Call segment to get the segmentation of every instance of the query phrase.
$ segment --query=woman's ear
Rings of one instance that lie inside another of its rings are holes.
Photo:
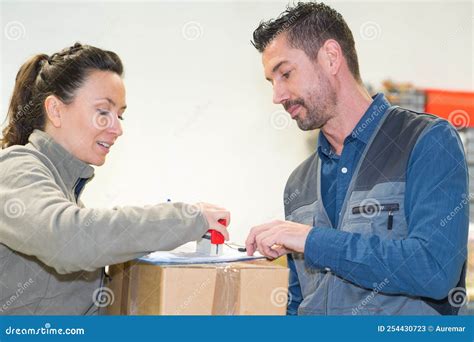
[[[60,128],[61,126],[61,113],[62,101],[55,96],[53,95],[49,95],[45,100],[44,105],[46,113],[46,115],[50,123],[56,128]]]

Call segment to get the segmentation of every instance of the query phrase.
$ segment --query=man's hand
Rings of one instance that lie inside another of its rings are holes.
[[[252,228],[246,242],[247,254],[252,256],[257,249],[262,254],[267,257],[274,259],[291,252],[304,252],[304,248],[307,236],[312,228],[311,226],[288,221],[275,220],[271,222],[261,225]]]
[[[221,219],[225,219],[227,226],[230,224],[230,212],[223,208],[212,204],[200,202],[194,206],[197,206],[204,216],[209,224],[209,228],[217,231],[224,235],[226,242],[229,238],[229,234],[226,227],[217,221]]]

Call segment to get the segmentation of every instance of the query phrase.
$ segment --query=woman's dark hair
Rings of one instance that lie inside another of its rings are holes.
[[[352,33],[341,14],[332,8],[322,3],[310,2],[306,3],[300,2],[293,6],[289,6],[278,18],[261,22],[253,34],[253,39],[252,43],[259,52],[263,52],[269,43],[281,33],[286,33],[290,46],[303,50],[310,59],[315,60],[319,50],[324,43],[329,39],[333,39],[338,42],[352,74],[357,81],[361,82],[357,55],[354,41]]]
[[[123,65],[118,55],[113,52],[100,49],[92,46],[75,43],[74,45],[50,56],[43,54],[34,55],[22,65],[17,73],[16,80],[7,115],[8,124],[3,130],[3,137],[0,141],[1,148],[17,145],[25,145],[34,129],[44,130],[46,120],[44,104],[46,98],[50,95],[54,95],[67,104],[73,101],[77,89],[81,87],[90,72],[95,70],[110,71],[122,76],[123,72]]]

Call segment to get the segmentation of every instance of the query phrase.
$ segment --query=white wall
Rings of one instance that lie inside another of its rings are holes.
[[[1,49],[0,120],[4,118],[16,73],[22,62],[30,55],[42,52],[50,54],[77,41],[112,50],[120,55],[125,65],[128,109],[124,123],[125,134],[114,147],[105,166],[97,169],[95,179],[88,187],[82,200],[89,206],[106,207],[117,204],[145,204],[165,201],[168,197],[175,201],[191,201],[202,200],[222,204],[232,211],[233,219],[231,229],[233,241],[243,242],[250,227],[273,218],[282,217],[282,191],[288,175],[313,149],[315,133],[302,133],[281,109],[271,103],[271,88],[264,79],[259,55],[249,43],[253,30],[261,19],[274,17],[282,11],[286,2],[110,2],[24,3],[3,1],[0,6]],[[375,3],[351,1],[332,3],[345,17],[355,36],[363,79],[376,85],[388,77],[401,81],[410,81],[419,86],[473,90],[472,3],[408,2]]]

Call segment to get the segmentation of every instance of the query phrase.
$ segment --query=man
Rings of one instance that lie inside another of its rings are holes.
[[[286,221],[275,221],[252,228],[246,243],[249,256],[257,250],[272,259],[288,253],[290,272],[290,296],[288,314],[316,315],[397,314],[457,314],[465,299],[465,267],[467,244],[469,199],[466,163],[462,145],[455,129],[446,121],[427,114],[420,114],[390,105],[381,93],[370,97],[361,80],[353,36],[341,15],[333,9],[321,3],[299,3],[284,12],[279,18],[261,23],[255,31],[253,44],[261,53],[266,78],[273,86],[273,102],[283,105],[302,130],[320,129],[317,151],[291,173],[284,194]]]

